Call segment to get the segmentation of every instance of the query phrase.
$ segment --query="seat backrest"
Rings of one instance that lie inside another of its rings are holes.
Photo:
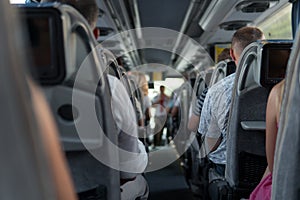
[[[213,72],[210,82],[209,87],[210,87],[216,83],[220,80],[231,74],[235,72],[236,67],[234,61],[229,60],[225,60],[217,63],[216,67]]]
[[[122,73],[119,68],[117,60],[116,60],[114,55],[108,50],[103,48],[99,48],[102,46],[98,45],[97,50],[98,48],[100,52],[99,52],[104,59],[108,65],[105,69],[105,73],[110,74],[110,75],[115,77],[119,79],[121,79],[122,75],[121,73]]]
[[[193,89],[194,93],[193,95],[196,95],[194,96],[199,97],[202,93],[203,91],[207,86],[205,82],[205,81],[204,77],[200,74],[199,74],[196,79],[195,82]]]
[[[185,81],[179,88],[179,89],[174,91],[174,92],[176,96],[176,100],[174,101],[179,101],[177,117],[177,123],[178,130],[175,131],[173,140],[176,147],[177,152],[181,155],[185,152],[190,145],[192,141],[191,140],[191,131],[188,130],[188,125],[189,115],[190,105],[192,100],[192,96],[193,90],[190,83],[186,80]]]
[[[291,42],[283,41],[264,41],[250,44],[243,52],[235,79],[227,134],[227,155],[226,178],[230,185],[234,190],[238,198],[247,198],[250,193],[259,182],[266,168],[267,164],[265,154],[265,122],[266,106],[269,93],[272,87],[279,81],[283,79],[281,73],[285,71],[291,46]],[[274,65],[274,56],[278,57],[278,53],[282,53],[282,62],[276,68]]]
[[[38,70],[37,77],[42,86],[55,118],[60,134],[60,139],[67,157],[69,165],[77,192],[82,199],[89,197],[111,199],[119,199],[120,195],[119,191],[120,183],[119,172],[107,166],[112,163],[118,163],[118,150],[111,151],[110,144],[112,143],[118,145],[117,140],[118,132],[115,124],[111,123],[113,120],[111,109],[110,93],[107,78],[103,73],[105,65],[98,53],[94,50],[97,44],[86,20],[72,7],[55,3],[56,4],[41,4],[37,6],[33,5],[20,7],[21,15],[27,22],[28,26],[36,28],[29,35],[31,40],[28,42],[31,46],[33,61],[33,67]],[[105,156],[106,160],[101,162],[91,155]],[[90,103],[93,105],[90,112],[85,104]],[[42,48],[39,44],[46,41],[47,45]],[[44,58],[43,60],[38,60],[38,56]],[[45,50],[37,53],[41,49]],[[81,101],[85,105],[80,105]]]
[[[211,67],[207,69],[206,69],[203,74],[203,76],[205,80],[206,85],[208,85],[209,86],[211,81],[212,75],[215,68],[216,67]]]
[[[62,163],[53,163],[49,156],[51,154],[50,150],[57,152],[59,149],[49,149],[54,145],[48,144],[57,142],[55,136],[55,131],[49,122],[44,120],[48,115],[47,111],[32,102],[39,100],[40,104],[45,103],[40,99],[35,98],[36,93],[31,90],[28,83],[29,78],[26,73],[28,67],[26,50],[23,38],[23,30],[18,25],[15,10],[9,5],[9,1],[0,1],[0,8],[1,15],[0,20],[1,31],[0,32],[0,41],[1,45],[0,56],[1,61],[0,70],[1,70],[0,77],[0,89],[1,93],[0,104],[1,112],[0,116],[1,136],[1,151],[0,155],[1,163],[0,169],[1,173],[0,190],[0,199],[32,199],[30,200],[50,199],[54,197],[58,200],[63,199],[59,191],[61,191],[56,180],[63,180],[59,178],[55,179],[58,174],[52,172],[56,170],[53,166],[59,166],[62,171],[60,173],[61,177],[65,177],[64,171],[64,167],[58,165]],[[69,191],[67,183],[65,192]],[[43,129],[48,129],[48,132],[44,132]],[[39,118],[40,113],[44,118]],[[56,154],[57,158],[62,155]]]
[[[272,199],[276,200],[283,199],[300,199],[299,189],[300,187],[299,181],[300,167],[300,159],[299,155],[300,145],[300,140],[299,136],[300,128],[300,108],[299,104],[300,96],[300,68],[299,64],[300,48],[300,34],[299,29],[295,37],[294,43],[288,65],[285,82],[285,87],[281,107],[279,126],[275,151],[273,171],[272,192]]]

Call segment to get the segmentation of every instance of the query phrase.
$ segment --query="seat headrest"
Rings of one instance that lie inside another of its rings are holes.
[[[266,40],[262,41],[259,41],[252,43],[246,47],[241,56],[239,64],[239,68],[238,87],[239,91],[254,86],[261,86],[269,89],[279,82],[284,78],[288,60],[292,45],[292,41],[284,40]]]
[[[42,7],[40,8],[31,3],[30,6],[22,6],[20,10],[21,10],[21,16],[27,26],[28,32],[28,38],[29,54],[32,60],[32,69],[35,73],[34,76],[43,84],[55,84],[61,82],[64,78],[66,73],[65,68],[65,63],[66,61],[64,49],[65,49],[65,45],[63,39],[63,30],[62,25],[61,14],[55,9],[51,7]]]
[[[272,87],[283,79],[285,78],[286,70],[289,57],[291,51],[292,43],[291,41],[282,41],[280,42],[271,42],[263,44],[261,48],[262,48],[261,53],[261,59],[260,64],[261,62],[260,84],[264,87]]]
[[[70,6],[57,3],[48,3],[44,4],[31,4],[19,5],[20,14],[28,28],[29,33],[28,44],[30,50],[29,54],[32,58],[32,67],[33,67],[39,82],[44,85],[56,85],[72,77],[77,72],[78,68],[86,57],[94,48],[97,44],[89,25],[82,15],[77,10]]]
[[[235,72],[236,68],[234,61],[230,60],[226,59],[228,60],[224,60],[217,63],[216,68],[215,68],[211,78],[210,85],[210,87],[216,83],[220,80]]]
[[[199,74],[196,78],[194,86],[194,91],[196,96],[200,96],[202,92],[207,86],[205,82],[205,80],[203,76],[204,75]]]

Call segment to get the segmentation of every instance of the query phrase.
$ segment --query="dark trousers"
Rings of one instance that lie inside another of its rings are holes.
[[[162,138],[163,130],[166,125],[166,116],[155,116],[155,124],[154,135],[155,133],[154,138],[154,146],[158,146],[162,145],[162,140],[161,142]]]

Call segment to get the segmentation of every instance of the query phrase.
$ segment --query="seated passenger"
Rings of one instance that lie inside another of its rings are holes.
[[[192,113],[189,119],[188,126],[189,131],[196,132],[199,125],[200,117],[204,101],[205,98],[208,90],[208,88],[205,88],[200,95],[201,96],[197,96],[194,102],[192,102]],[[225,48],[219,55],[217,61],[217,63],[224,60],[231,60],[230,51],[230,49],[229,48]]]
[[[143,96],[143,108],[144,122],[145,126],[148,125],[151,117],[150,109],[151,107],[151,103],[150,99],[148,95],[148,82],[144,73],[138,72],[132,71],[134,72],[130,72],[131,75],[136,77],[137,82],[138,86],[138,87],[141,91]]]
[[[147,166],[148,159],[145,147],[142,143],[138,138],[138,132],[136,123],[135,112],[129,97],[123,84],[116,78],[112,76],[108,76],[110,86],[112,95],[112,109],[113,115],[120,132],[118,137],[119,147],[124,150],[130,152],[135,152],[140,154],[136,155],[132,155],[125,153],[125,156],[121,150],[120,153],[120,169],[126,169],[130,168],[135,169],[136,173],[130,173],[125,170],[121,172],[121,199],[134,199],[138,197],[142,199],[147,199],[148,193],[148,189],[147,182],[141,174]]]
[[[267,158],[268,166],[264,175],[261,181],[251,194],[250,196],[250,200],[270,200],[271,198],[272,176],[274,160],[275,149],[278,130],[279,119],[283,93],[284,87],[284,80],[283,80],[272,88],[268,100],[266,114],[266,154]]]
[[[228,123],[228,119],[230,107],[232,96],[233,87],[235,78],[235,72],[220,81],[211,87],[208,91],[203,105],[198,132],[205,136],[205,142],[209,160],[215,165],[215,169],[217,173],[223,176],[225,172],[226,156],[226,135]],[[230,50],[230,54],[233,60],[237,66],[241,54],[245,47],[251,43],[264,37],[262,31],[257,28],[253,27],[243,27],[235,32],[232,39],[232,45]]]
[[[145,169],[147,165],[148,159],[145,147],[138,139],[138,132],[136,122],[136,117],[134,109],[124,86],[118,78],[108,75],[108,79],[112,97],[112,111],[116,124],[119,129],[118,140],[120,159],[119,157],[120,163],[119,163],[121,171],[120,175],[121,189],[121,200],[130,200],[138,198],[142,200],[148,198],[148,186],[146,181],[141,174]],[[95,29],[99,11],[95,0],[45,0],[41,2],[58,2],[70,5],[77,9],[87,20],[93,30]],[[94,31],[96,39],[99,33],[100,32]],[[136,173],[129,172],[125,169],[130,169],[130,171],[135,171]]]

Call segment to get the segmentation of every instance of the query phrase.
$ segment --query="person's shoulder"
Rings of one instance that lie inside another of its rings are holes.
[[[109,84],[112,94],[117,91],[120,93],[123,93],[124,95],[127,94],[125,87],[121,81],[116,77],[108,74],[107,76]]]
[[[114,83],[118,81],[119,80],[115,77],[109,74],[107,74],[107,77],[109,84],[114,85]]]
[[[234,83],[235,75],[235,73],[232,74],[224,78],[215,84],[210,87],[209,90],[210,91],[218,91],[226,89],[226,86],[230,86],[229,85]]]
[[[232,74],[226,77],[220,81],[220,84],[229,84],[229,83],[233,84],[235,79],[235,73]]]
[[[279,91],[283,88],[281,87],[284,87],[285,80],[282,80],[282,81],[276,84],[272,89],[272,90]]]
[[[109,81],[121,81],[116,77],[112,75],[108,74],[106,75]]]
[[[270,93],[269,98],[277,98],[281,97],[281,94],[282,96],[284,86],[285,80],[282,80],[282,81],[275,85],[272,89]]]

